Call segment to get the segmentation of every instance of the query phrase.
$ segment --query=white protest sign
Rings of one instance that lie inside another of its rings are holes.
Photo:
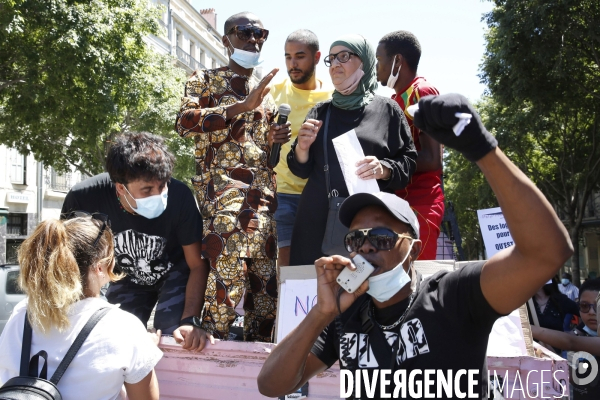
[[[514,244],[513,240],[500,207],[497,208],[485,209],[477,211],[480,226],[488,259],[503,249],[510,247]]]
[[[300,323],[316,303],[317,293],[317,279],[289,279],[281,284],[279,296],[280,300],[278,307],[277,332],[277,344]]]

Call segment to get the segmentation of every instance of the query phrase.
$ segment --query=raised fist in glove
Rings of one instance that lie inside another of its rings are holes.
[[[415,112],[413,122],[415,126],[439,142],[462,153],[468,160],[475,162],[497,147],[497,141],[484,127],[478,114],[465,97],[459,94],[445,94],[443,95],[423,97],[418,103],[419,107]],[[459,136],[454,135],[453,128],[460,120],[454,115],[458,113],[468,113],[472,115],[472,119]]]

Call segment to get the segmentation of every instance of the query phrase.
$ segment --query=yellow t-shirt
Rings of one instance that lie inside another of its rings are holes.
[[[291,112],[287,119],[291,124],[291,140],[281,146],[280,160],[275,169],[277,176],[277,190],[279,193],[292,194],[301,194],[306,183],[306,179],[302,179],[294,175],[289,169],[287,163],[287,156],[302,124],[311,108],[318,103],[330,99],[333,92],[332,88],[324,88],[321,81],[317,80],[322,89],[310,90],[303,90],[295,88],[289,79],[285,79],[283,82],[273,85],[271,89],[271,93],[278,107],[285,102],[291,106]]]

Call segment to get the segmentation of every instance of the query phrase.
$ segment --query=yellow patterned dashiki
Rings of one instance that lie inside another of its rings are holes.
[[[276,107],[271,95],[266,96],[261,106],[252,111],[240,114],[226,122],[224,107],[243,100],[258,83],[257,78],[238,75],[227,67],[216,69],[196,71],[186,84],[185,93],[176,124],[177,131],[183,137],[194,136],[195,142],[196,175],[192,180],[204,222],[203,257],[212,260],[225,256],[275,259],[277,246],[275,223],[273,215],[277,207],[275,174],[268,162],[270,151],[267,136],[276,113]]]

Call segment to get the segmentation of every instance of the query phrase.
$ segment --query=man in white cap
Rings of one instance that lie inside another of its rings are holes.
[[[496,319],[525,303],[545,281],[555,275],[573,251],[567,232],[549,203],[535,186],[497,147],[497,142],[483,126],[477,113],[464,97],[459,95],[444,95],[421,98],[414,120],[415,125],[443,144],[460,152],[480,167],[496,195],[514,239],[514,246],[500,252],[487,261],[474,262],[454,272],[439,272],[423,282],[412,265],[422,247],[418,237],[419,228],[415,215],[405,201],[389,194],[356,194],[348,198],[340,208],[340,220],[350,229],[344,241],[352,256],[360,254],[377,269],[353,294],[342,291],[335,279],[344,268],[355,269],[350,260],[341,256],[322,257],[315,262],[318,289],[317,302],[300,325],[278,344],[265,363],[258,378],[259,391],[266,396],[275,397],[292,392],[339,360],[343,376],[356,377],[351,388],[340,387],[342,393],[349,391],[353,397],[385,398],[389,396],[407,398],[488,398],[486,355],[488,336]],[[472,114],[472,119],[459,137],[452,132],[459,112]],[[450,386],[439,384],[442,377]],[[384,370],[392,372],[384,378]]]

